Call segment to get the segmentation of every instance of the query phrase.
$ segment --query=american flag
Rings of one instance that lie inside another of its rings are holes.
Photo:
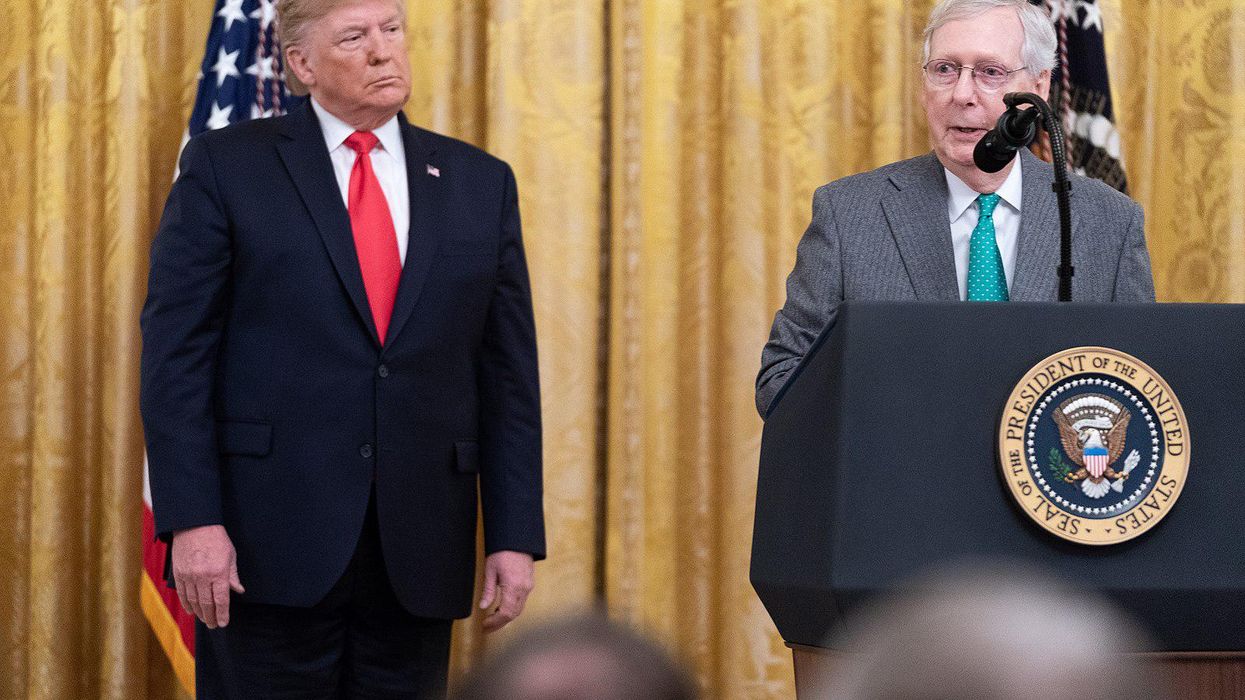
[[[279,115],[293,107],[301,99],[288,94],[283,81],[284,65],[277,36],[275,0],[217,0],[216,7],[202,65],[196,101],[189,122],[189,136],[247,119]]]
[[[296,106],[303,99],[289,94],[283,82],[284,68],[277,32],[275,0],[216,0],[200,76],[197,95],[183,142],[204,131],[218,129],[238,121],[279,115]],[[181,608],[176,593],[163,583],[167,546],[155,538],[150,489],[144,464],[143,556],[144,564],[140,595],[143,611],[185,690],[194,696],[194,618]]]
[[[1126,194],[1128,187],[1121,156],[1120,136],[1115,123],[1104,44],[1103,12],[1098,0],[1044,0],[1057,32],[1059,58],[1051,80],[1051,107],[1063,114],[1068,144],[1068,167],[1081,174],[1099,179]],[[1039,5],[1043,0],[1030,0]]]

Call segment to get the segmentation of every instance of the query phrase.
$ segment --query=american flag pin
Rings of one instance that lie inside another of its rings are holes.
[[[427,174],[439,178],[440,176],[440,170],[432,165],[428,163],[426,166],[427,170]]]

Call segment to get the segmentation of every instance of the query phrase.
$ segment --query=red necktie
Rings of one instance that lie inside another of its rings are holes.
[[[357,253],[367,296],[380,341],[384,344],[402,269],[393,221],[386,199],[372,166],[370,153],[379,140],[372,132],[356,132],[345,139],[345,144],[358,154],[351,172],[348,194],[348,209]]]

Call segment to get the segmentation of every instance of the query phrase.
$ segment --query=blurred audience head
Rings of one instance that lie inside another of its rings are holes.
[[[554,622],[522,632],[468,675],[452,698],[459,700],[575,700],[583,698],[603,700],[691,700],[698,695],[690,677],[660,646],[635,632],[600,615],[581,615]]]
[[[1123,617],[1113,605],[1092,589],[1071,587],[1046,575],[1013,567],[947,571],[919,580],[908,594],[886,600],[861,615],[833,648],[844,650],[823,697],[862,700],[936,700],[955,698],[992,698],[1012,700],[1132,700],[1169,697],[1144,661],[1134,653],[1150,650],[1149,635]]]

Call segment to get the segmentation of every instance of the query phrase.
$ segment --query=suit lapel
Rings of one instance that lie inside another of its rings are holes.
[[[948,192],[941,164],[933,153],[910,161],[889,176],[896,190],[883,197],[882,206],[909,276],[919,300],[959,300],[959,295],[948,215]]]
[[[1016,261],[1010,297],[1013,301],[1055,301],[1057,297],[1057,268],[1059,261],[1059,224],[1056,198],[1051,186],[1054,178],[1049,165],[1035,157],[1026,148],[1020,151],[1020,164],[1022,168],[1022,193],[1020,227]]]
[[[435,157],[435,148],[406,119],[404,114],[399,113],[406,163],[411,216],[407,252],[387,336],[386,348],[392,346],[408,320],[426,280],[440,241],[442,229],[435,223],[445,217],[437,215],[444,210],[446,196],[441,177],[452,176]],[[437,168],[440,175],[434,176],[429,171],[429,166]]]
[[[366,326],[374,342],[379,343],[359,264],[348,212],[343,202],[318,122],[309,101],[290,115],[283,130],[286,140],[278,144],[278,151],[306,207],[310,213],[338,276],[362,321]]]

